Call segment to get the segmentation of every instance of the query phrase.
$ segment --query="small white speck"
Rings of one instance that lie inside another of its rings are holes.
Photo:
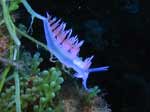
[[[81,8],[81,6],[78,6],[79,11]]]

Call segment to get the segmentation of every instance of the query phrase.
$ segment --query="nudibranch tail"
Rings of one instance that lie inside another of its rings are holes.
[[[109,67],[110,66],[103,66],[105,67],[92,68],[91,68],[87,71],[91,73],[92,72],[96,72],[107,71]]]

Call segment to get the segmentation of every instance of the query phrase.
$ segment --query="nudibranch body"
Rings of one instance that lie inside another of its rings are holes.
[[[87,58],[83,61],[79,55],[80,48],[84,42],[85,41],[79,41],[77,37],[78,36],[72,36],[72,29],[66,30],[65,31],[66,23],[62,22],[61,23],[61,19],[58,20],[56,17],[52,17],[48,14],[47,13],[47,18],[43,19],[44,29],[46,39],[48,48],[51,53],[63,64],[68,68],[73,68],[76,72],[74,75],[74,77],[78,78],[82,78],[82,82],[85,89],[88,90],[86,83],[88,76],[90,72],[95,72],[104,71],[108,69],[108,66],[95,68],[89,68],[91,65],[91,61],[93,58],[93,56]]]

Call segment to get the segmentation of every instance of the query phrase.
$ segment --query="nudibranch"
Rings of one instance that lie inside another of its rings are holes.
[[[77,35],[73,36],[72,33],[72,29],[66,30],[66,23],[61,20],[62,19],[58,19],[55,17],[53,17],[47,13],[47,17],[44,19],[42,19],[43,21],[45,35],[47,43],[47,46],[50,52],[51,53],[63,64],[68,68],[70,68],[74,69],[76,73],[73,76],[77,78],[81,78],[82,79],[82,83],[85,89],[88,90],[89,90],[86,83],[90,72],[94,72],[105,71],[110,67],[107,66],[95,68],[90,68],[92,62],[91,62],[94,56],[89,57],[84,60],[81,59],[81,57],[79,57],[79,54],[80,48],[84,42],[83,40],[81,41],[79,41]]]

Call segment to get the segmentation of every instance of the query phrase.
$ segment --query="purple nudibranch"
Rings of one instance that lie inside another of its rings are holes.
[[[74,75],[74,77],[78,78],[82,78],[82,82],[85,89],[88,90],[86,83],[89,73],[92,72],[106,71],[109,67],[107,66],[95,68],[88,68],[91,66],[92,62],[91,62],[94,56],[89,57],[84,60],[81,59],[81,57],[79,57],[79,54],[80,48],[84,42],[83,40],[81,41],[78,40],[77,35],[73,36],[72,33],[72,29],[67,30],[65,29],[66,25],[67,24],[60,19],[55,18],[57,17],[53,17],[47,13],[47,17],[44,19],[42,19],[43,22],[45,35],[47,43],[48,48],[50,52],[51,53],[63,64],[68,68],[71,68],[75,70],[76,72]]]

